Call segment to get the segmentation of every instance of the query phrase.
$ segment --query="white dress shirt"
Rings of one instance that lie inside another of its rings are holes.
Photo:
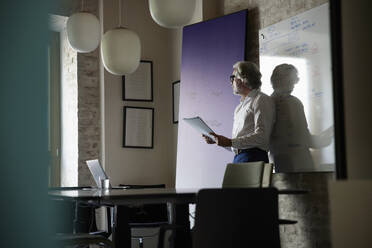
[[[268,152],[271,132],[275,119],[275,109],[273,101],[270,97],[256,89],[251,91],[244,99],[242,98],[240,103],[236,108],[234,114],[234,121],[232,135],[232,149],[236,154],[238,149],[259,148]]]

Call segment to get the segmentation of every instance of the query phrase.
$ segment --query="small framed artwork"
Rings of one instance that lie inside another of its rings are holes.
[[[180,89],[180,81],[177,81],[172,83],[172,94],[173,104],[172,102],[173,110],[173,123],[178,123],[179,111],[179,107]]]
[[[136,71],[131,74],[122,77],[122,97],[123,101],[140,101],[149,102],[153,101],[153,62],[146,60],[141,60],[139,65]]]
[[[124,115],[123,122],[123,147],[132,148],[140,148],[151,149],[153,148],[154,126],[154,108],[139,107],[135,107],[125,106],[123,111]]]

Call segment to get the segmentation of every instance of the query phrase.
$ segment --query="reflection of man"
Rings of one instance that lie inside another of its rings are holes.
[[[271,81],[274,92],[272,96],[275,103],[276,113],[276,121],[272,132],[270,144],[270,158],[274,162],[276,172],[314,171],[314,165],[312,157],[308,148],[321,148],[330,144],[333,136],[332,128],[328,129],[320,135],[311,135],[309,131],[303,105],[299,99],[291,95],[295,85],[299,81],[297,69],[293,65],[287,64],[281,64],[276,67],[273,72],[271,77]]]
[[[203,135],[208,144],[215,144],[225,147],[232,147],[232,150],[235,154],[234,163],[261,161],[268,162],[267,152],[269,147],[269,141],[274,119],[274,104],[270,97],[260,91],[261,81],[261,74],[255,64],[251,62],[242,61],[236,63],[233,67],[233,74],[230,78],[234,94],[241,96],[240,104],[236,107],[234,114],[234,121],[232,135],[232,139],[217,134],[211,133],[215,140]]]

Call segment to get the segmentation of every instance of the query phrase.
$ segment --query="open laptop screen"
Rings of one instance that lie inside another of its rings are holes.
[[[98,159],[94,159],[96,160],[87,160],[86,162],[91,173],[93,177],[98,188],[102,188],[101,181],[101,180],[108,179],[110,178],[108,177],[100,164]],[[120,186],[112,187],[111,182],[109,186],[111,190],[112,189],[125,189],[130,188],[127,186]]]
[[[101,165],[100,164],[98,159],[94,159],[96,160],[87,160],[86,162],[91,173],[95,181],[98,188],[102,188],[101,185],[101,180],[108,179],[108,178]]]

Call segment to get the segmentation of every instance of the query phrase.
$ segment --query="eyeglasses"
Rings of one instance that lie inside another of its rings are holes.
[[[235,75],[231,75],[230,78],[230,82],[233,83],[235,79],[236,76]]]

